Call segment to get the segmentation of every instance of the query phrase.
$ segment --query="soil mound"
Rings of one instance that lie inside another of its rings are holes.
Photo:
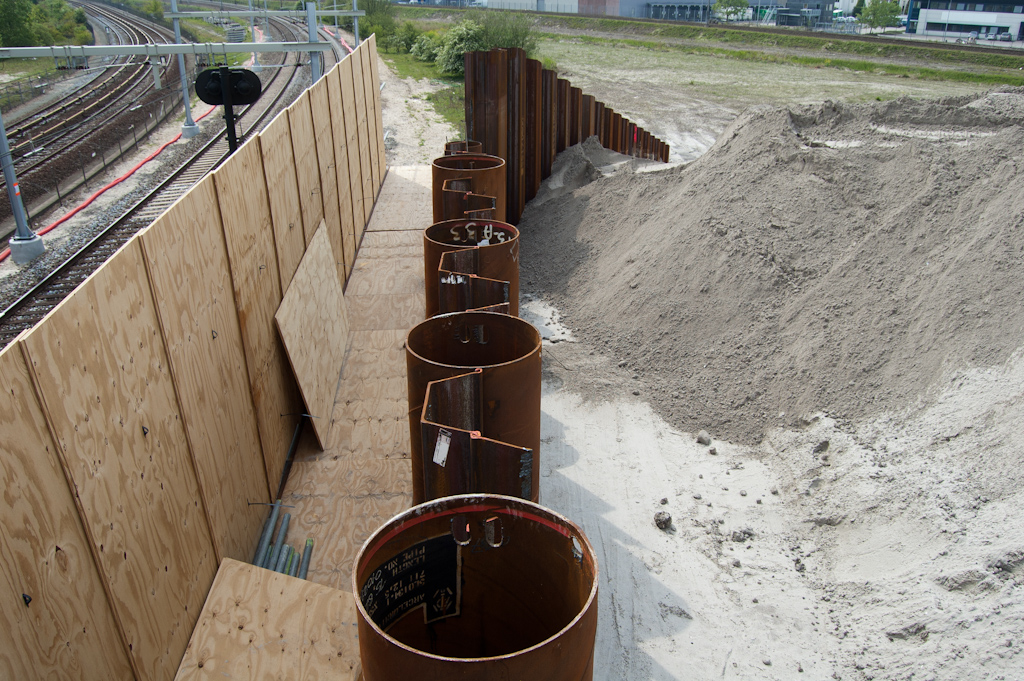
[[[568,150],[571,181],[541,195],[558,199],[530,203],[521,222],[524,289],[553,301],[574,333],[635,372],[666,420],[687,431],[707,430],[736,442],[757,443],[769,427],[800,424],[803,416],[820,410],[840,419],[855,419],[904,406],[923,395],[948,370],[1001,363],[1020,345],[1024,328],[1024,126],[1024,89],[1005,88],[980,97],[922,101],[903,99],[876,105],[826,104],[800,108],[751,108],[741,115],[702,158],[686,166],[659,172],[639,172],[629,163],[610,177],[601,177],[577,150]]]

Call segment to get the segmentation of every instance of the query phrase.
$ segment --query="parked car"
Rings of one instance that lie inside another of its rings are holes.
[[[1000,41],[1012,42],[1012,35],[1008,32],[1004,32],[999,34],[995,38]]]

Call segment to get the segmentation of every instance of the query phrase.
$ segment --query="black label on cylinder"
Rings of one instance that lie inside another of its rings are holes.
[[[459,614],[461,597],[461,563],[460,548],[450,533],[415,544],[376,569],[367,579],[360,592],[362,604],[375,624],[384,630],[408,612],[419,607],[424,607],[424,618],[427,623]]]

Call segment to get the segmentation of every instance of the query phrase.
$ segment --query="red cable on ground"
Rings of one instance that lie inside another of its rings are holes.
[[[88,206],[104,193],[130,177],[143,166],[155,158],[170,145],[178,141],[182,137],[180,132],[173,139],[165,143],[132,168],[125,174],[117,178],[97,191],[82,203],[60,218],[37,232],[37,236],[43,236],[68,220]],[[0,263],[11,255],[9,247],[0,252]],[[211,113],[217,107],[213,107],[195,119],[197,123]]]

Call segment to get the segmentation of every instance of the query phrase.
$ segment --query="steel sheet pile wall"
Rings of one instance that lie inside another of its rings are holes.
[[[277,492],[287,451],[302,405],[273,318],[320,220],[328,224],[331,257],[345,283],[385,172],[375,43],[372,36],[272,123],[126,245],[37,326],[0,352],[0,435],[4,442],[0,479],[7,496],[0,515],[0,677],[166,680],[174,676],[221,559],[251,559],[265,516],[265,506]]]
[[[468,139],[480,140],[484,153],[500,157],[506,160],[506,222],[517,224],[527,201],[535,196],[541,181],[549,175],[555,154],[596,134],[604,147],[617,152],[642,158],[669,161],[669,146],[608,107],[557,76],[556,72],[544,69],[539,61],[527,59],[524,50],[514,48],[465,53],[465,111]]]

